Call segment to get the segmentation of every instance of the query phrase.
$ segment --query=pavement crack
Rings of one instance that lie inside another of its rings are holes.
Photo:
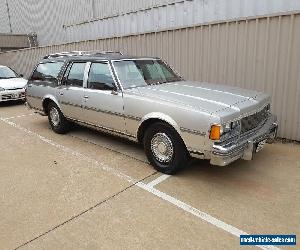
[[[155,171],[154,172],[139,180],[135,182],[130,184],[130,185],[118,192],[108,197],[102,201],[97,203],[89,208],[83,211],[78,214],[73,216],[67,220],[55,226],[43,233],[24,243],[16,247],[15,249],[19,249],[33,242],[34,241],[39,239],[43,237],[61,227],[76,219],[94,209],[109,201],[113,199],[124,192],[130,189],[134,186],[136,186],[137,183],[142,182],[148,178],[157,174],[159,172]]]

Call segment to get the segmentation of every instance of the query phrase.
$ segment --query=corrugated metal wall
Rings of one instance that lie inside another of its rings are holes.
[[[9,33],[10,31],[9,20],[8,15],[6,2],[2,0],[0,2],[0,33]]]
[[[149,32],[149,31],[182,27],[205,23],[214,21],[217,22],[242,17],[255,16],[288,11],[300,10],[300,0],[294,0],[225,0],[159,0],[110,0],[102,1],[90,0],[94,2],[94,16],[84,21],[78,21],[74,23],[69,23],[64,26],[65,36],[65,41],[69,42],[92,39],[110,36],[122,36],[133,33]]]
[[[217,22],[242,17],[271,14],[282,12],[300,10],[300,0],[294,0],[188,0],[79,0],[71,0],[65,1],[59,0],[0,0],[0,32],[5,33],[10,31],[6,7],[6,1],[9,6],[11,21],[12,32],[26,34],[34,32],[38,34],[38,41],[40,45],[47,45],[101,38],[111,36],[122,36],[138,32],[147,32],[155,30],[168,29],[194,25],[213,21]]]
[[[19,48],[23,48],[28,47],[30,46],[29,41],[29,39],[27,35],[18,35],[4,34],[0,34],[0,48],[2,47]]]
[[[164,58],[187,79],[221,83],[267,92],[272,96],[272,104],[274,112],[278,115],[280,125],[279,136],[300,141],[300,114],[299,110],[300,102],[300,13],[289,14],[249,19],[242,19],[219,23],[214,23],[184,28],[139,34],[66,44],[4,53],[0,54],[0,64],[10,65],[19,72],[24,73],[28,76],[35,64],[46,54],[60,51],[83,50],[120,50],[127,54],[157,56]]]

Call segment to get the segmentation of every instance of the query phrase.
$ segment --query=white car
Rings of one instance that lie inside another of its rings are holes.
[[[25,87],[27,83],[26,79],[22,78],[22,75],[19,75],[10,68],[6,66],[1,66],[0,64],[0,102],[16,100],[21,100],[25,101]]]

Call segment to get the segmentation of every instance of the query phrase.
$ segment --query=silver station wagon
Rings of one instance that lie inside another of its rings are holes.
[[[276,117],[270,113],[270,96],[255,91],[203,82],[186,81],[159,58],[149,57],[126,56],[116,52],[64,52],[46,56],[36,67],[29,79],[26,91],[27,105],[43,115],[47,115],[52,129],[57,133],[65,133],[70,129],[70,125],[74,122],[130,139],[143,145],[147,157],[150,162],[157,170],[171,175],[186,165],[190,157],[210,160],[211,165],[224,166],[240,158],[247,160],[252,160],[254,154],[263,148],[265,142],[272,142],[276,135],[277,129]]]

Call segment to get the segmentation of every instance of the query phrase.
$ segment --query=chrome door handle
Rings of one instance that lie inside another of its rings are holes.
[[[62,96],[65,94],[63,92],[59,92],[59,95]]]
[[[85,99],[88,99],[90,97],[88,96],[84,96]]]

